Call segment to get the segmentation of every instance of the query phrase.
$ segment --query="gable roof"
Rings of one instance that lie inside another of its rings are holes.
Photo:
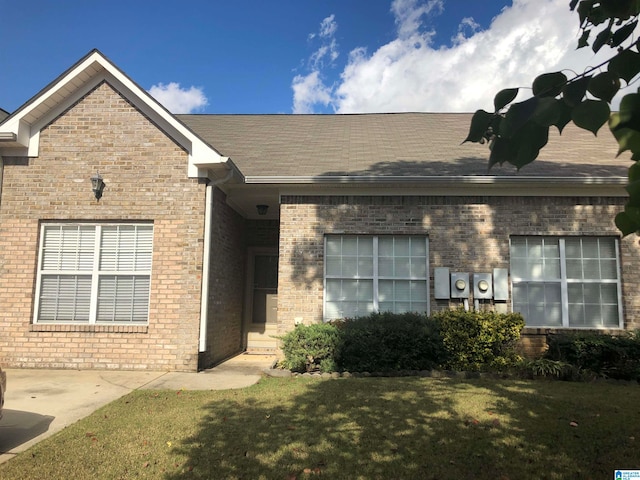
[[[176,115],[179,119],[236,165],[248,181],[254,178],[272,179],[274,183],[291,177],[317,179],[336,177],[483,177],[536,177],[583,181],[590,178],[609,183],[624,183],[630,163],[626,155],[616,158],[617,142],[604,127],[598,136],[569,124],[560,138],[555,128],[551,129],[550,140],[536,161],[518,171],[511,165],[497,166],[488,171],[488,146],[468,142],[461,144],[467,134],[472,115],[451,113],[395,113],[388,114],[308,115]]]
[[[0,151],[3,155],[38,156],[40,130],[101,82],[106,82],[152,121],[179,145],[187,151],[189,156],[188,175],[193,177],[206,175],[204,169],[218,164],[223,165],[227,160],[195,134],[117,67],[100,52],[94,49],[43,89],[12,114],[0,121]]]

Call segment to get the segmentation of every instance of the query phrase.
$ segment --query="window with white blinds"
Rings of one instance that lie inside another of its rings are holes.
[[[522,313],[528,326],[541,327],[584,328],[618,328],[622,326],[621,296],[619,267],[618,240],[614,237],[518,237],[511,237],[511,271],[513,310]]]
[[[396,313],[413,312],[429,312],[428,279],[428,240],[426,236],[378,236],[330,235],[325,238],[325,277],[324,316],[325,320],[363,316],[371,313],[388,311]]]
[[[37,284],[36,311],[35,323],[62,323],[143,324],[148,322],[148,312],[153,241],[153,226],[149,224],[44,224],[41,233],[41,244]]]

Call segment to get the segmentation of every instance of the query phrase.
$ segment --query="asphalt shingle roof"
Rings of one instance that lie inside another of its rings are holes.
[[[245,176],[314,176],[337,175],[406,176],[474,176],[481,175],[514,176],[585,177],[625,177],[630,163],[628,154],[624,154],[616,159],[617,144],[605,125],[597,137],[572,125],[568,125],[560,138],[553,127],[549,143],[542,151],[537,161],[518,172],[510,165],[496,166],[489,172],[487,168],[489,151],[487,146],[473,143],[461,144],[468,132],[471,114],[424,113],[398,113],[390,114],[310,115],[176,115],[187,126],[224,156],[229,156]]]

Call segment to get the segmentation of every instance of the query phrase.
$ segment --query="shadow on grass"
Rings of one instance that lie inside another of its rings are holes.
[[[259,479],[345,478],[378,479],[421,479],[610,478],[616,468],[640,468],[640,454],[634,437],[640,434],[640,389],[631,386],[574,384],[555,382],[532,382],[410,378],[392,379],[378,378],[323,381],[296,378],[265,380],[247,397],[210,403],[196,434],[183,440],[174,452],[189,458],[183,471],[165,476],[169,480],[192,478]]]

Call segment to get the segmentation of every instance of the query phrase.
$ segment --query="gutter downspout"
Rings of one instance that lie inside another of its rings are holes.
[[[213,206],[213,191],[215,187],[230,180],[233,176],[235,170],[232,167],[224,178],[209,182],[206,187],[205,194],[205,213],[204,236],[203,241],[204,245],[201,296],[200,321],[199,344],[199,353],[205,352],[207,345],[207,326],[208,322],[209,290],[210,268],[211,270],[210,259],[211,241],[213,224],[212,220]]]

